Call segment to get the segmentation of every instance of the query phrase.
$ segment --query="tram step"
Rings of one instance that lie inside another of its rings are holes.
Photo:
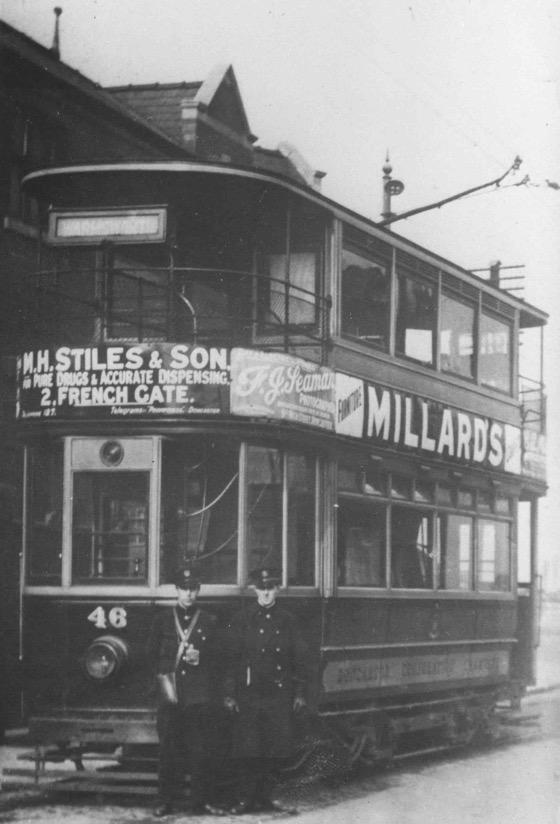
[[[88,782],[104,781],[112,783],[118,783],[124,781],[136,782],[157,781],[157,773],[153,772],[125,772],[91,771],[85,770],[79,772],[79,781]],[[42,779],[67,779],[73,782],[77,776],[76,772],[67,770],[60,770],[52,769],[37,772],[31,769],[15,768],[4,768],[3,775],[37,778]]]
[[[89,793],[119,795],[138,795],[155,797],[158,789],[154,786],[148,786],[144,784],[123,784],[105,783],[101,781],[84,783],[81,778],[71,781],[57,782],[50,785],[46,788],[49,792],[68,793]]]
[[[92,752],[82,753],[77,749],[71,749],[64,752],[57,749],[48,749],[41,753],[41,760],[54,763],[61,763],[65,761],[72,761],[74,758],[83,761],[110,762],[117,763],[120,758],[114,753],[100,753]],[[21,753],[17,756],[18,760],[35,762],[37,759],[37,753],[33,750]]]

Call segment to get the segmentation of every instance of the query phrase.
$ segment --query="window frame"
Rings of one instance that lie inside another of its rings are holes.
[[[346,239],[343,238],[341,254],[340,293],[340,332],[342,337],[347,340],[359,343],[383,352],[389,352],[391,337],[391,313],[390,309],[393,297],[393,288],[392,267],[389,261],[383,259],[382,255],[376,255],[374,251],[365,248],[350,238]],[[344,285],[344,252],[352,254],[372,264],[372,268],[378,269],[385,275],[387,312],[385,320],[385,326],[382,333],[383,343],[372,340],[370,336],[362,336],[353,334],[344,328]]]
[[[339,512],[343,500],[384,508],[386,533],[385,586],[335,584],[337,593],[344,596],[362,596],[372,593],[386,597],[413,597],[478,598],[515,598],[513,574],[515,563],[515,498],[513,494],[505,496],[509,501],[509,514],[498,512],[495,502],[496,494],[492,489],[484,491],[491,501],[491,511],[480,509],[479,500],[483,493],[474,487],[462,487],[458,484],[443,484],[450,492],[451,504],[438,501],[438,489],[442,484],[436,482],[433,488],[433,500],[428,503],[418,500],[416,496],[417,485],[424,483],[425,479],[413,473],[386,470],[386,491],[382,495],[365,491],[368,467],[377,469],[376,463],[356,459],[355,463],[348,461],[339,461],[348,477],[353,467],[355,472],[355,483],[342,488],[335,484],[335,511]],[[426,513],[431,528],[432,583],[430,587],[399,587],[391,585],[393,558],[392,518],[395,507],[414,509]],[[446,514],[469,520],[471,524],[470,547],[470,589],[454,589],[441,586],[442,568],[440,518]],[[479,586],[478,571],[479,543],[479,523],[485,520],[509,525],[508,549],[509,589],[484,589]],[[399,478],[406,478],[409,489],[409,498],[398,497],[393,494],[394,474]],[[459,500],[461,490],[472,496],[468,505],[461,505]],[[338,566],[338,538],[337,534],[334,564]]]

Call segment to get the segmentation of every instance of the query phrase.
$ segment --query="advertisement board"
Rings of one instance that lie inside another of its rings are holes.
[[[46,418],[69,419],[77,418],[144,417],[200,414],[213,415],[229,413],[230,351],[224,348],[159,343],[128,346],[103,344],[93,347],[45,349],[24,353],[18,360],[17,415],[21,420]]]
[[[16,414],[19,419],[105,419],[129,417],[144,418],[199,415],[232,416],[288,422],[363,441],[368,444],[451,461],[541,479],[545,478],[544,439],[536,435],[531,441],[525,431],[522,445],[521,428],[341,373],[315,363],[280,352],[171,343],[103,344],[89,347],[62,347],[29,351],[18,357],[17,400]]]

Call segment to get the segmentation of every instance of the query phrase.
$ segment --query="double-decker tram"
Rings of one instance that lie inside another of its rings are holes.
[[[517,700],[534,676],[538,499],[545,493],[543,388],[539,379],[530,384],[519,377],[519,341],[527,345],[546,323],[546,313],[313,191],[273,173],[196,161],[106,164],[43,169],[27,175],[26,187],[42,204],[37,271],[26,285],[28,325],[19,361],[17,414],[26,455],[21,651],[26,673],[25,701],[33,740],[68,750],[156,743],[153,700],[143,644],[155,613],[176,603],[171,577],[180,564],[196,560],[204,581],[200,599],[223,621],[242,605],[250,571],[267,564],[282,569],[282,598],[297,617],[309,647],[312,676],[310,691],[317,729],[332,731],[354,760],[387,758],[404,736],[438,728],[450,741],[467,741],[488,722],[499,700]]]

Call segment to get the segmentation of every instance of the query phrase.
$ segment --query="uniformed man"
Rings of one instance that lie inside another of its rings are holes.
[[[226,677],[224,705],[234,716],[232,754],[239,764],[239,799],[230,812],[240,814],[254,810],[288,811],[272,798],[280,763],[292,753],[294,712],[298,712],[305,706],[306,668],[306,651],[293,615],[276,603],[281,581],[278,571],[266,567],[253,572],[251,578],[257,598],[250,608],[234,617],[228,630],[229,664]]]
[[[172,610],[166,609],[155,618],[147,645],[147,654],[156,672],[162,674],[174,674],[176,703],[172,703],[162,693],[159,697],[157,712],[157,727],[160,744],[159,775],[159,801],[153,813],[159,818],[172,813],[174,795],[184,779],[185,765],[181,763],[185,751],[190,765],[192,812],[223,815],[224,811],[210,804],[212,788],[212,770],[216,737],[216,724],[212,703],[213,686],[214,682],[215,618],[197,605],[201,579],[194,568],[188,567],[178,571],[174,578],[177,594],[177,603]]]

